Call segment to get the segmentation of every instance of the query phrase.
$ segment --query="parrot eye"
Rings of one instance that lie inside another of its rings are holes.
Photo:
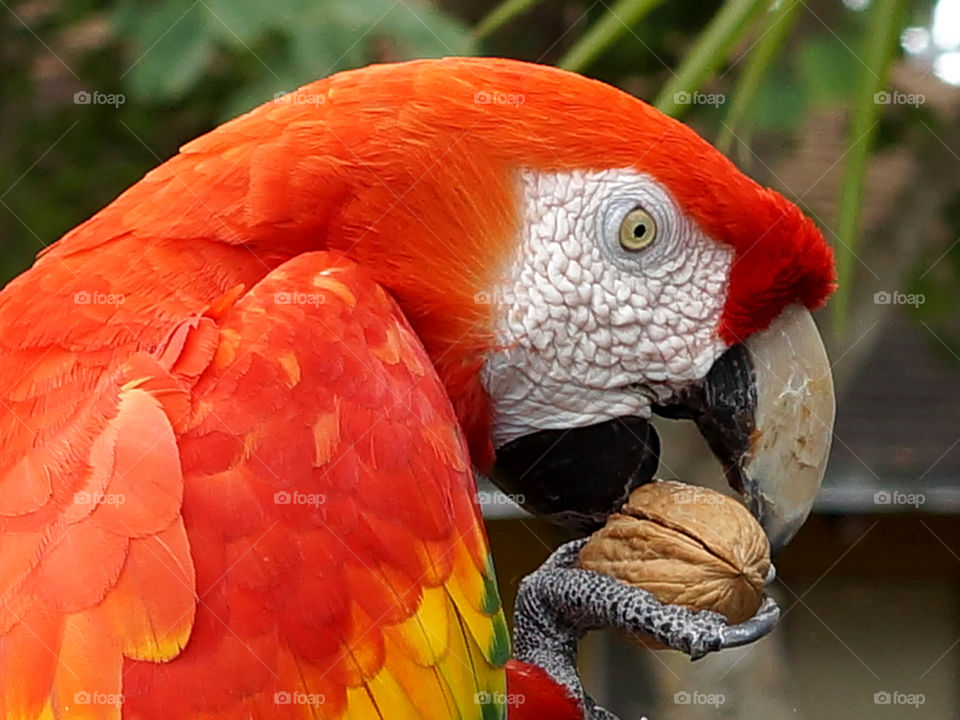
[[[621,223],[619,232],[620,244],[625,250],[632,251],[642,250],[650,246],[655,240],[657,233],[656,222],[648,212],[639,207],[633,209],[626,215]]]

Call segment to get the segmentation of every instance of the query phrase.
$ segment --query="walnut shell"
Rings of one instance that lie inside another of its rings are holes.
[[[580,551],[579,566],[609,575],[652,592],[659,601],[699,610],[711,610],[725,615],[730,623],[742,622],[753,616],[761,605],[766,576],[770,566],[770,547],[761,526],[741,503],[716,491],[672,481],[661,481],[642,486],[633,491],[619,514],[610,515],[605,526],[595,533]]]

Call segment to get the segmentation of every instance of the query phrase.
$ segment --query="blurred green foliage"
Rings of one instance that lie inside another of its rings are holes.
[[[5,67],[15,70],[0,75],[0,280],[6,280],[24,269],[38,251],[105,204],[192,137],[281,93],[333,72],[377,61],[473,53],[473,41],[466,24],[428,2],[381,0],[184,0],[99,2],[72,0],[70,4],[30,0],[7,3],[0,29],[0,53]],[[74,103],[75,92],[123,93],[122,105]]]
[[[225,119],[248,109],[279,92],[285,92],[341,69],[361,66],[380,58],[378,54],[401,58],[472,54],[472,42],[466,25],[426,3],[385,0],[346,0],[319,2],[308,0],[272,0],[266,3],[255,0],[167,0],[145,14],[142,0],[122,0],[112,15],[112,25],[135,60],[121,78],[134,101],[151,104],[179,102],[196,87],[228,80],[233,88],[221,109]]]

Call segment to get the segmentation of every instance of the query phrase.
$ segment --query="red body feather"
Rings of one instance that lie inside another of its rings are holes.
[[[737,250],[720,332],[730,343],[765,325],[788,301],[819,305],[833,285],[831,252],[810,222],[786,200],[749,180],[693,132],[613,88],[556,70],[499,60],[445,60],[376,67],[335,76],[298,90],[299,101],[269,103],[196,140],[56,244],[0,294],[0,685],[0,708],[29,718],[53,701],[63,717],[112,717],[110,707],[67,708],[77,692],[124,693],[129,717],[285,716],[272,692],[312,692],[328,700],[313,716],[335,718],[348,703],[356,718],[399,687],[409,702],[455,708],[476,688],[502,686],[502,623],[473,494],[470,463],[490,464],[489,407],[477,373],[492,342],[491,306],[473,302],[509,260],[519,222],[514,171],[634,167],[660,180],[709,235]],[[483,667],[440,657],[419,613],[446,623],[450,645]],[[478,104],[476,94],[500,91],[524,96],[523,105]],[[324,503],[278,505],[274,495],[285,492],[325,497]],[[306,301],[282,303],[282,293],[301,293]],[[412,695],[413,686],[433,686],[433,695]],[[394,685],[372,681],[386,667]]]

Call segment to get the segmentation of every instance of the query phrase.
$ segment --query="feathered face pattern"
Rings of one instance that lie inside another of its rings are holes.
[[[710,239],[681,210],[669,192],[653,178],[628,168],[603,171],[523,172],[524,227],[520,249],[504,283],[490,299],[502,304],[497,320],[497,350],[490,354],[482,374],[500,420],[494,427],[495,446],[537,430],[577,427],[625,416],[648,416],[651,402],[666,401],[680,385],[703,377],[727,345],[718,332],[734,251]]]
[[[702,377],[724,349],[763,328],[790,303],[819,306],[833,287],[832,253],[813,223],[782,196],[753,182],[690,129],[612,87],[554,69],[509,61],[447,60],[346,73],[300,90],[326,98],[321,110],[343,172],[350,173],[351,196],[340,205],[338,244],[379,272],[379,279],[397,295],[447,383],[480,465],[490,458],[490,437],[496,445],[532,428],[567,427],[639,412],[683,384]]]
[[[395,296],[427,349],[449,393],[479,467],[492,463],[494,446],[532,428],[579,426],[625,413],[644,415],[650,403],[704,374],[723,349],[767,326],[789,303],[817,307],[833,288],[832,253],[813,223],[781,195],[758,185],[688,128],[613,87],[552,68],[505,60],[452,59],[370,67],[320,80],[188,144],[180,155],[144,179],[162,195],[148,205],[123,198],[99,215],[116,224],[154,222],[172,237],[214,230],[218,239],[251,249],[250,274],[309,249],[339,250],[356,260]],[[188,189],[214,175],[222,192],[197,204]],[[175,201],[190,208],[182,217],[170,219],[162,208]]]

